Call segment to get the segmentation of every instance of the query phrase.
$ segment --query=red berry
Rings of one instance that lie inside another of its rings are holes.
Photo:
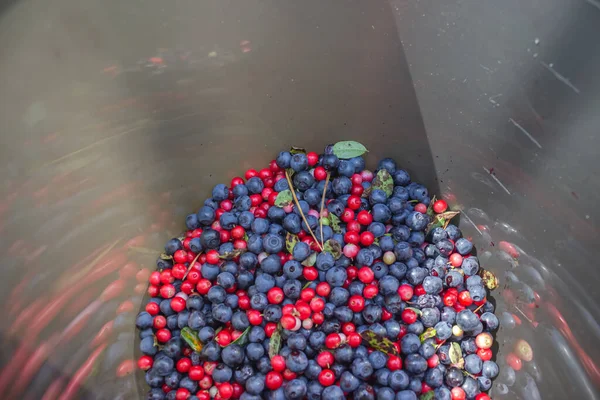
[[[162,315],[158,315],[153,318],[153,325],[154,329],[161,329],[166,327],[167,323],[166,318]]]
[[[335,359],[332,353],[328,351],[322,351],[322,352],[318,354],[316,360],[317,364],[323,368],[329,368],[335,361]]]
[[[445,293],[443,296],[443,302],[445,306],[451,307],[455,305],[458,299],[457,300],[457,295],[455,295],[451,293]]]
[[[256,310],[248,310],[247,312],[247,316],[250,323],[250,324],[255,325],[259,325],[262,323],[263,319],[262,315],[261,315],[260,311]]]
[[[191,366],[189,369],[188,375],[190,379],[196,381],[200,381],[203,377],[204,379],[205,373],[204,368],[201,366]]]
[[[314,289],[310,288],[306,288],[302,290],[300,294],[300,299],[305,302],[309,303],[311,300],[315,298],[316,292]]]
[[[358,279],[362,282],[367,284],[372,282],[374,278],[374,274],[373,270],[369,267],[364,267],[360,268],[358,272]]]
[[[303,274],[304,278],[310,281],[314,280],[318,278],[318,270],[314,267],[304,267],[303,272]]]
[[[393,316],[393,314],[386,309],[384,307],[382,311],[382,315],[381,319],[382,321],[386,321],[392,318]]]
[[[282,373],[283,377],[286,381],[290,381],[296,378],[297,376],[297,374],[288,369],[287,369]]]
[[[321,324],[323,323],[325,318],[323,313],[321,312],[317,312],[313,314],[311,318],[314,323],[317,324]]]
[[[334,349],[340,346],[342,341],[340,335],[337,333],[331,333],[326,337],[325,341],[325,345],[327,348]]]
[[[323,297],[327,297],[329,294],[331,290],[331,289],[330,285],[326,282],[319,282],[321,283],[317,284],[316,291],[317,294]]]
[[[160,291],[159,287],[154,285],[150,285],[148,288],[148,292],[149,296],[153,297],[157,297],[159,295]]]
[[[357,276],[358,272],[358,268],[355,266],[351,265],[346,269],[347,275],[350,280],[354,280]]]
[[[476,353],[483,361],[488,361],[492,359],[493,353],[491,349],[478,349]]]
[[[231,235],[233,239],[242,239],[245,235],[245,229],[241,226],[235,226],[231,231]]]
[[[296,310],[294,305],[292,304],[286,304],[286,305],[282,307],[282,314],[285,315],[292,315]]]
[[[356,328],[354,324],[351,322],[346,322],[342,324],[342,333],[344,333],[346,335],[351,334],[349,333],[355,332]]]
[[[233,388],[232,384],[228,382],[224,382],[219,386],[218,391],[219,394],[221,398],[225,400],[228,399],[232,398],[233,394]]]
[[[480,393],[475,396],[475,400],[490,400],[490,398],[488,394],[484,393]]]
[[[206,376],[206,374],[198,383],[199,387],[202,389],[206,390],[211,388],[212,386],[212,379],[210,376]]]
[[[172,275],[172,273],[171,269],[164,269],[160,274],[160,283],[165,284],[173,283],[175,279]]]
[[[357,232],[353,231],[348,231],[344,236],[344,240],[346,243],[353,244],[357,245],[360,241],[360,236]]]
[[[360,232],[361,228],[361,226],[359,222],[357,221],[351,221],[349,222],[348,222],[346,227],[347,231]]]
[[[310,307],[313,312],[320,312],[324,310],[325,306],[325,302],[322,298],[316,297],[314,297],[310,302]]]
[[[402,312],[401,317],[403,321],[403,322],[409,325],[414,323],[417,319],[417,314],[414,310],[410,309],[406,309]]]
[[[354,212],[352,209],[348,208],[346,208],[342,214],[341,219],[343,222],[347,222],[346,223],[351,221],[354,220]]]
[[[471,298],[470,294],[467,290],[463,290],[465,291],[460,292],[458,296],[458,300],[461,305],[465,307],[466,307],[470,306],[473,302],[472,298]]]
[[[175,399],[178,400],[185,400],[189,398],[190,397],[190,393],[187,389],[183,388],[178,388],[176,394]]]
[[[145,309],[149,314],[153,316],[157,315],[160,311],[160,308],[158,304],[153,302],[148,302],[145,308]]]
[[[305,155],[307,156],[308,164],[309,166],[313,166],[317,164],[319,159],[319,155],[315,152],[309,152]]]
[[[414,211],[424,214],[428,213],[427,212],[427,207],[426,205],[422,203],[419,203],[414,206]]]
[[[235,177],[233,178],[232,178],[230,186],[232,188],[240,184],[243,184],[244,182],[244,180],[240,177]]]
[[[362,296],[358,295],[354,295],[349,298],[348,302],[348,306],[352,311],[356,313],[360,312],[364,309],[365,305],[365,300]]]
[[[206,279],[202,279],[197,283],[196,288],[197,292],[202,295],[206,295],[213,284],[208,280]]]
[[[266,374],[265,381],[265,385],[268,389],[273,390],[275,390],[281,387],[283,383],[283,378],[280,372],[275,371],[271,371]]]
[[[220,260],[218,251],[216,250],[208,250],[210,251],[206,252],[206,261],[207,263],[215,265],[219,263]]]
[[[138,360],[138,367],[143,370],[146,371],[153,367],[153,359],[151,356],[143,355]]]
[[[359,196],[353,195],[348,198],[347,203],[348,208],[352,210],[358,210],[361,206],[361,199]]]
[[[186,300],[181,297],[177,296],[173,298],[172,297],[170,304],[172,309],[177,313],[181,312],[182,311],[186,308]]]
[[[284,314],[281,319],[281,324],[284,329],[288,329],[289,330],[293,329],[296,325],[296,317],[290,314]]]
[[[279,304],[283,301],[285,297],[284,293],[282,289],[278,287],[272,287],[267,293],[267,298],[270,304]]]
[[[285,371],[286,366],[285,359],[283,356],[279,355],[275,355],[271,360],[271,365],[274,371],[281,372]]]
[[[407,284],[402,284],[398,289],[397,293],[403,301],[408,301],[413,297],[414,293],[412,286],[411,286]]]
[[[466,394],[464,390],[462,388],[458,387],[455,387],[451,389],[451,399],[454,400],[465,400],[466,398]]]
[[[375,284],[369,284],[368,286],[367,284],[363,290],[363,296],[367,299],[371,299],[375,297],[379,293],[379,289],[377,285]]]
[[[183,250],[178,250],[174,253],[173,258],[173,260],[177,263],[183,263],[187,262],[187,253]]]
[[[360,236],[360,243],[365,247],[367,247],[373,244],[375,238],[373,234],[374,233],[372,233],[368,231],[364,231]]]
[[[323,167],[319,166],[314,169],[314,176],[317,181],[321,181],[326,179],[327,175],[327,171]]]
[[[449,260],[452,266],[455,267],[459,267],[462,265],[463,259],[462,255],[461,255],[458,253],[453,253],[449,258]]]
[[[247,180],[258,175],[258,172],[254,169],[248,169],[245,174],[245,179]]]
[[[309,304],[303,301],[300,300],[296,302],[295,307],[296,305],[296,310],[298,313],[298,317],[302,320],[309,318],[312,312],[310,307]]]
[[[330,369],[325,369],[320,372],[318,379],[319,383],[323,386],[330,386],[334,384],[335,380],[335,376],[334,372]]]
[[[171,338],[172,337],[171,333],[168,329],[162,328],[164,329],[159,329],[156,333],[157,342],[164,343],[168,342]]]
[[[436,354],[432,355],[427,361],[429,369],[430,368],[435,368],[440,363],[439,358],[440,357]]]
[[[149,283],[156,286],[160,284],[161,282],[161,278],[160,280],[161,274],[159,271],[155,271],[151,273],[149,279]]]
[[[414,295],[419,296],[426,294],[426,292],[422,285],[416,285],[414,289]]]
[[[216,335],[215,340],[218,344],[224,347],[231,343],[232,339],[232,337],[231,333],[227,330],[223,329]]]
[[[362,339],[360,335],[361,334],[355,333],[357,332],[353,332],[347,335],[347,342],[350,346],[354,348],[358,347],[362,343]]]
[[[400,370],[402,367],[402,361],[400,357],[393,355],[389,355],[388,359],[387,364],[388,369],[392,371],[396,370]]]
[[[277,330],[277,324],[276,324],[273,322],[268,322],[265,326],[264,328],[266,336],[270,338],[275,331]]]
[[[439,214],[444,212],[448,209],[448,205],[446,201],[441,199],[434,202],[432,208],[434,212]]]
[[[251,201],[251,205],[254,207],[258,207],[261,204],[263,200],[261,195],[259,194],[253,194],[249,196]]]
[[[367,226],[371,224],[373,220],[372,216],[368,211],[364,210],[358,213],[357,217],[357,221],[360,225]]]
[[[185,357],[178,360],[176,366],[177,371],[181,373],[185,373],[189,371],[192,366],[192,363],[190,359],[186,357]]]
[[[188,273],[186,281],[184,283],[188,283],[188,282],[192,285],[192,289],[201,279],[201,275],[199,271],[193,269]],[[183,288],[183,283],[182,285],[182,291],[184,291]]]

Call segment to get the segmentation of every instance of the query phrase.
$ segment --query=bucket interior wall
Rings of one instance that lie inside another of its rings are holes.
[[[128,325],[116,340],[128,344],[110,354],[116,358],[137,356],[133,317],[143,306],[145,287],[121,267],[130,262],[134,270],[154,268],[154,259],[165,241],[183,230],[185,215],[198,209],[212,187],[252,168],[263,168],[280,151],[292,145],[318,150],[339,140],[359,140],[369,149],[368,166],[374,168],[378,159],[392,156],[417,180],[461,210],[460,227],[475,243],[483,265],[500,277],[500,288],[492,293],[499,311],[517,315],[522,323],[513,330],[502,327],[497,336],[499,361],[511,352],[518,338],[527,340],[533,347],[535,365],[525,365],[506,398],[533,399],[597,399],[600,385],[598,232],[599,170],[597,161],[600,53],[594,51],[600,21],[600,5],[594,0],[567,2],[558,0],[456,1],[307,1],[269,0],[176,2],[136,1],[13,0],[0,5],[0,167],[0,243],[4,318],[0,324],[0,389],[10,398],[37,399],[69,382],[95,349],[91,340],[120,305],[125,311],[119,322]],[[103,360],[93,377],[84,382],[77,398],[112,399],[120,389],[127,398],[144,398],[144,376],[136,373],[117,379],[109,361]],[[127,286],[103,291],[118,275],[96,272],[118,264]],[[69,288],[86,284],[86,290],[69,297]]]

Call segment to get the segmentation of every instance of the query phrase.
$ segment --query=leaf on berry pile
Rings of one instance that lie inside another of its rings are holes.
[[[429,328],[427,328],[420,336],[420,340],[422,343],[427,339],[435,337],[437,333],[436,329],[435,329],[431,327]]]
[[[328,218],[329,224],[334,232],[335,233],[341,233],[340,220],[338,216],[332,213],[329,213]]]
[[[498,287],[499,282],[497,277],[490,271],[480,268],[479,272],[478,273],[486,287],[490,290],[492,290]]]
[[[436,196],[434,195],[431,199],[426,213],[431,217],[433,217],[435,216],[435,212],[433,210],[433,205],[437,200]]]
[[[419,396],[419,400],[435,400],[435,392],[432,390],[429,391]]]
[[[219,259],[231,260],[239,256],[247,251],[246,249],[236,249],[230,252],[227,252],[221,255],[219,255]]]
[[[189,345],[191,349],[198,352],[202,350],[202,344],[199,339],[197,333],[188,327],[184,327],[181,331],[180,334],[183,340]]]
[[[440,214],[435,215],[432,220],[428,225],[426,231],[427,234],[433,229],[437,227],[441,227],[445,228],[455,216],[459,215],[461,211],[447,211]]]
[[[374,332],[370,330],[366,330],[359,334],[363,340],[367,341],[369,347],[382,352],[389,355],[399,355],[397,349],[394,345],[392,341],[387,338],[378,335]]]
[[[189,265],[182,279],[184,281],[191,270],[202,253],[200,253],[202,252],[198,253]]]
[[[268,354],[271,359],[276,355],[278,354],[281,348],[282,341],[281,334],[281,328],[279,324],[277,328],[275,331],[274,331],[270,339],[269,345]]]
[[[303,286],[302,290],[306,289],[307,288],[311,285],[313,281],[309,281]]]
[[[377,173],[372,185],[373,190],[376,189],[382,190],[386,193],[388,197],[392,195],[394,187],[394,183],[392,177],[386,169],[380,169]]]
[[[334,155],[341,159],[348,159],[364,155],[368,151],[365,146],[358,142],[352,141],[341,141],[334,144],[332,150]]]
[[[279,207],[284,207],[292,203],[293,201],[293,197],[291,191],[287,189],[278,193],[278,194],[275,200],[275,205]]]
[[[290,154],[294,155],[295,154],[306,154],[306,150],[304,148],[292,146],[290,149]]]
[[[460,344],[456,342],[452,342],[449,350],[449,354],[450,360],[453,366],[454,366],[461,369],[464,367],[464,361]]]
[[[342,254],[342,250],[341,246],[337,241],[333,239],[330,239],[325,242],[323,247],[323,251],[331,253],[336,260],[340,258]]]
[[[406,307],[406,309],[414,311],[418,316],[421,316],[422,315],[422,311],[420,309],[413,307]]]
[[[243,240],[247,242],[249,240],[249,236],[246,234],[248,233],[244,234]]]
[[[373,189],[373,186],[368,186],[370,187],[365,188],[361,196],[363,198],[369,198],[370,195]]]
[[[305,266],[311,267],[315,265],[317,256],[316,252],[313,252],[308,258],[301,262],[302,265]]]
[[[215,334],[214,334],[215,336],[220,332],[223,330],[223,326],[221,326],[215,330]]]
[[[229,346],[232,344],[236,344],[242,346],[244,346],[247,342],[248,333],[249,333],[251,326],[248,326],[237,339],[233,341],[225,347]]]
[[[295,246],[298,242],[299,240],[298,236],[288,232],[286,236],[286,249],[289,254],[292,254],[293,250]]]

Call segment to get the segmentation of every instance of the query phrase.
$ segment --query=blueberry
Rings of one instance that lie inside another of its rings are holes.
[[[492,384],[492,380],[490,378],[483,376],[481,376],[477,378],[479,389],[481,391],[487,391],[491,388]]]
[[[235,198],[240,197],[248,195],[248,189],[245,184],[239,184],[232,188],[232,191],[234,195]]]
[[[284,169],[290,168],[290,165],[292,158],[291,152],[283,151],[278,154],[278,155],[276,159],[276,162],[279,167],[279,168]]]
[[[203,230],[202,234],[200,236],[200,240],[202,248],[207,249],[216,249],[221,245],[220,237],[220,233],[212,229],[207,229]]]
[[[220,202],[227,199],[229,195],[229,190],[226,185],[222,184],[218,184],[213,188],[212,193],[212,197],[215,201]]]
[[[382,277],[379,281],[379,285],[380,293],[386,296],[396,293],[398,289],[400,284],[397,278],[391,275],[387,275]]]
[[[382,313],[382,309],[381,307],[377,305],[372,304],[365,306],[365,307],[362,312],[362,315],[365,321],[369,324],[380,321],[381,319]]]
[[[238,222],[240,226],[247,230],[250,229],[255,218],[254,214],[248,211],[242,211],[238,217]],[[270,209],[273,208],[272,206]]]
[[[436,400],[451,400],[452,397],[449,389],[445,387],[439,387],[441,388],[436,388],[434,391],[434,395]]]
[[[373,374],[374,370],[371,364],[368,359],[362,358],[356,358],[352,363],[351,368],[352,374],[358,378],[363,379],[361,380],[366,380]]]
[[[268,273],[262,273],[257,275],[255,279],[255,285],[258,291],[262,293],[266,293],[272,288],[275,286],[275,278],[271,275]]]
[[[428,275],[428,270],[424,268],[417,267],[408,270],[406,277],[410,284],[414,286],[421,284]]]
[[[397,393],[396,394],[395,400],[418,400],[417,395],[414,391],[408,390],[404,390]]]
[[[258,177],[252,177],[246,182],[246,186],[250,194],[260,194],[264,188],[264,184],[262,180]]]
[[[452,335],[452,325],[450,325],[450,323],[444,321],[440,321],[433,327],[436,331],[436,337],[440,340],[445,340],[449,339]]]
[[[373,367],[373,368],[377,370],[378,369],[385,367],[385,366],[387,362],[387,358],[385,354],[379,351],[374,351],[368,356],[369,361]]]
[[[150,355],[151,356],[155,355],[158,351],[158,349],[154,344],[154,338],[150,336],[151,337],[146,337],[141,340],[140,345],[140,351],[146,355]]]
[[[349,307],[345,306],[335,307],[333,314],[334,317],[341,322],[351,322],[353,318],[353,313],[350,309]]]
[[[387,202],[388,197],[385,191],[384,191],[380,189],[373,189],[369,195],[369,203],[372,205],[379,204],[383,204]]]
[[[171,374],[173,371],[174,365],[174,361],[170,357],[164,356],[162,357],[156,358],[154,362],[153,367],[157,374],[164,377]]]
[[[442,239],[436,243],[436,246],[439,251],[444,257],[448,257],[452,254],[454,247],[453,243],[450,240],[446,239]]]
[[[305,260],[309,256],[311,251],[309,245],[303,242],[298,242],[294,247],[292,253],[294,260],[301,262]]]
[[[265,308],[263,312],[264,319],[268,322],[279,322],[282,316],[282,310],[280,306],[275,304],[271,304],[266,307]]]
[[[321,162],[322,166],[327,170],[331,171],[337,169],[339,165],[340,159],[339,161],[338,157],[332,154],[326,154],[322,157]]]
[[[296,172],[305,171],[308,167],[308,160],[306,154],[302,153],[297,153],[293,155],[292,156],[290,162],[290,168],[291,168]]]
[[[252,206],[251,200],[249,196],[245,195],[243,196],[238,197],[234,200],[234,204],[235,210],[241,212],[250,210]],[[239,220],[237,216],[236,218],[236,222],[239,223]],[[221,225],[223,226],[222,222]]]
[[[475,338],[471,337],[467,337],[462,340],[460,344],[461,345],[461,349],[464,354],[474,354],[477,350],[478,349],[475,341]]]
[[[493,379],[498,375],[499,371],[498,365],[493,361],[484,361],[482,367],[482,375],[488,378]]]
[[[263,392],[264,388],[264,377],[260,375],[255,375],[250,377],[246,380],[245,387],[246,391],[250,394],[256,395],[260,395]]]
[[[293,300],[295,300],[299,298],[302,286],[299,280],[287,280],[284,284],[283,289],[285,296]]]
[[[151,368],[146,372],[145,377],[146,383],[152,388],[157,388],[161,387],[164,381],[164,377],[158,374],[157,370],[155,368]]]
[[[141,330],[149,328],[151,328],[153,324],[153,317],[148,313],[144,311],[139,313],[136,319],[136,327]]]
[[[342,160],[339,162],[338,169],[338,174],[349,178],[355,173],[355,167],[352,162],[351,162],[347,160]]]
[[[456,270],[450,270],[445,277],[445,281],[447,286],[452,287],[457,287],[463,284],[463,279],[464,281],[463,275],[461,274]]]
[[[464,391],[468,399],[474,398],[479,392],[479,386],[477,380],[474,379],[469,376],[466,376],[463,383],[461,387]]]
[[[250,330],[248,334],[248,340],[252,343],[260,343],[264,341],[266,337],[266,336],[265,332],[263,328],[259,326],[253,326]]]
[[[356,260],[357,266],[371,266],[373,263],[375,258],[371,250],[367,248],[361,248],[356,256]]]
[[[477,328],[478,324],[479,324],[479,320],[478,316],[469,310],[462,310],[457,314],[456,318],[456,322],[459,327],[465,331],[471,331]]]
[[[219,286],[212,286],[209,290],[206,297],[211,303],[215,304],[224,302],[227,294],[224,288]]]
[[[428,369],[425,374],[424,380],[427,385],[434,389],[439,387],[443,385],[444,381],[444,375],[439,368],[432,368],[432,369]]]
[[[409,228],[414,230],[421,231],[425,229],[429,223],[429,217],[425,214],[414,212],[409,213],[406,219],[406,224]]]
[[[423,283],[423,289],[429,294],[438,294],[442,292],[443,288],[443,284],[442,280],[438,277],[432,276],[428,276],[424,278]]]
[[[409,325],[407,329],[408,332],[416,335],[420,335],[424,332],[424,328],[425,329],[423,324],[419,319],[412,324]]]
[[[268,274],[276,274],[280,272],[282,267],[281,264],[281,260],[279,256],[275,254],[272,254],[264,259],[261,263],[261,270]]]
[[[464,238],[459,238],[461,239],[456,240],[455,244],[456,250],[457,248],[458,253],[464,256],[470,254],[473,248],[473,244],[468,240]]]
[[[165,384],[172,389],[176,389],[179,387],[179,383],[182,377],[182,376],[179,372],[175,371],[174,371],[165,377]]]
[[[333,267],[335,263],[335,260],[332,254],[328,252],[322,252],[317,255],[315,266],[322,271],[326,271]]]
[[[435,308],[423,308],[422,311],[421,320],[424,326],[427,327],[432,327],[436,325],[440,320],[440,313],[439,309]]]
[[[178,250],[179,250],[183,249],[183,245],[181,241],[176,238],[172,238],[174,239],[169,240],[165,246],[165,253],[168,255],[172,255]]]
[[[290,371],[294,372],[299,373],[305,370],[308,365],[308,359],[304,352],[297,350],[292,351],[286,359],[286,365]]]
[[[445,383],[450,387],[456,387],[462,385],[464,378],[462,371],[460,369],[453,367],[452,367],[447,370],[445,379]]]
[[[419,349],[419,354],[425,358],[428,359],[435,354],[436,350],[436,347],[432,344],[428,342],[424,342]]]
[[[421,344],[419,337],[415,334],[411,333],[407,333],[401,340],[401,346],[402,354],[406,354],[404,355],[415,353],[418,351]]]
[[[486,291],[484,287],[479,285],[477,286],[472,286],[468,287],[468,290],[472,299],[478,302],[484,300],[486,297]]]
[[[332,287],[339,287],[343,286],[347,278],[347,274],[345,268],[339,267],[340,266],[335,266],[328,270],[326,274],[326,280],[330,285]]]
[[[305,191],[313,186],[315,182],[313,175],[306,171],[296,173],[293,177],[293,184],[294,188],[295,188],[301,192]]]
[[[301,228],[301,224],[302,222],[300,216],[294,213],[291,213],[286,215],[286,216],[283,220],[283,228],[289,232],[293,234],[297,234],[300,232]]]
[[[412,248],[409,243],[400,241],[396,244],[394,248],[394,252],[398,261],[405,261],[411,258],[413,254],[413,252]]]
[[[266,295],[263,293],[257,293],[253,295],[252,295],[250,299],[250,303],[253,309],[260,311],[262,311],[266,308],[268,304],[268,300]]]
[[[373,221],[384,223],[388,221],[392,216],[392,214],[389,208],[384,204],[375,204],[372,208]]]
[[[276,254],[284,249],[284,240],[281,236],[272,234],[266,234],[263,239],[263,246],[266,252],[272,254]]]
[[[463,259],[463,261],[461,267],[465,274],[465,275],[470,276],[476,275],[479,270],[479,263],[477,257],[470,257]]]

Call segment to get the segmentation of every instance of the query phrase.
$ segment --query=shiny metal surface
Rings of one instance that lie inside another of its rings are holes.
[[[526,399],[599,398],[600,378],[600,329],[597,208],[599,193],[597,154],[599,53],[594,51],[600,18],[600,6],[595,0],[567,2],[557,0],[459,1],[212,1],[124,1],[20,0],[0,5],[0,167],[0,220],[4,317],[1,324],[0,391],[6,398],[53,399],[52,390],[63,392],[102,340],[92,340],[120,305],[131,322],[119,338],[128,357],[134,357],[133,317],[140,308],[145,284],[138,284],[133,273],[153,267],[153,257],[141,249],[159,249],[165,240],[181,231],[185,214],[197,209],[214,184],[266,164],[281,149],[293,144],[316,149],[341,139],[360,140],[370,149],[369,163],[383,156],[394,156],[411,174],[463,210],[460,227],[476,241],[480,256],[501,279],[501,290],[493,293],[499,309],[522,317],[517,331],[499,331],[499,359],[505,356],[520,337],[533,345],[537,369],[528,366],[507,397]],[[116,379],[113,365],[104,358],[76,398],[136,398],[143,398],[143,391],[125,391],[137,376]],[[532,309],[521,309],[533,299]]]

